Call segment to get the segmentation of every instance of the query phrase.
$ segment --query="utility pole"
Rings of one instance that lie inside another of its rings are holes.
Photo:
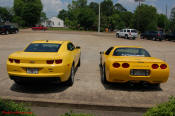
[[[98,32],[100,32],[100,23],[101,23],[100,21],[101,17],[100,15],[101,11],[100,13],[101,7],[100,9],[101,5],[100,6],[101,3],[99,1],[99,13],[98,26]]]

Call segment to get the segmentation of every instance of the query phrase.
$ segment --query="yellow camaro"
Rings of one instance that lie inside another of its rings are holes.
[[[28,45],[23,51],[19,51],[11,54],[8,58],[7,63],[7,70],[10,78],[13,80],[18,84],[23,84],[24,82],[28,82],[33,81],[31,82],[42,81],[50,81],[55,83],[62,82],[66,82],[70,85],[72,85],[74,81],[74,75],[76,67],[80,66],[80,47],[75,47],[72,42],[68,41],[58,41],[42,40],[40,41],[35,41]]]
[[[137,83],[140,82],[147,82],[153,85],[158,86],[162,83],[167,81],[169,76],[169,67],[167,63],[157,58],[151,57],[149,53],[144,49],[140,47],[128,46],[113,46],[115,47],[111,47],[105,52],[100,52],[100,65],[102,68],[103,75],[102,76],[102,81],[103,83],[110,82],[120,82],[118,83],[133,82]]]

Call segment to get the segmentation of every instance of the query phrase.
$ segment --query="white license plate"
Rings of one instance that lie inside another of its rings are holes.
[[[148,76],[150,73],[150,71],[148,70],[131,70],[131,75],[138,76]]]
[[[38,69],[36,68],[27,68],[27,73],[30,74],[38,74]]]

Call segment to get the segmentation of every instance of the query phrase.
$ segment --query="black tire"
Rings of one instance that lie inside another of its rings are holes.
[[[128,35],[125,35],[125,39],[128,39]]]
[[[80,67],[81,63],[80,57],[78,63],[77,67]]]
[[[140,39],[144,39],[144,36],[140,36]]]
[[[152,40],[155,41],[156,41],[156,37],[153,37]]]
[[[135,40],[135,37],[131,38],[134,40]]]
[[[159,39],[159,41],[162,41],[162,39]]]
[[[5,33],[7,36],[9,33],[8,29]]]
[[[116,38],[119,38],[120,37],[119,34],[116,34]]]
[[[104,65],[102,68],[103,72],[102,70],[102,75],[101,80],[103,84],[107,84],[106,76],[105,67]]]
[[[66,84],[69,86],[72,86],[74,82],[74,72],[75,74],[74,70],[75,71],[74,67],[74,63],[71,68],[71,73],[69,78]]]

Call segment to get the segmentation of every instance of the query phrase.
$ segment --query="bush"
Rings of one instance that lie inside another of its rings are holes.
[[[21,103],[19,104],[16,103],[12,101],[4,100],[0,99],[0,116],[37,116],[32,113],[31,114],[31,110],[27,108],[25,108],[25,105]],[[10,114],[7,114],[8,113]]]
[[[145,116],[175,116],[175,98],[174,97],[170,97],[168,102],[160,104],[155,107],[153,107],[153,108],[148,110],[144,115]]]
[[[95,115],[87,114],[76,114],[71,111],[70,113],[66,113],[63,115],[60,116],[93,116]]]

